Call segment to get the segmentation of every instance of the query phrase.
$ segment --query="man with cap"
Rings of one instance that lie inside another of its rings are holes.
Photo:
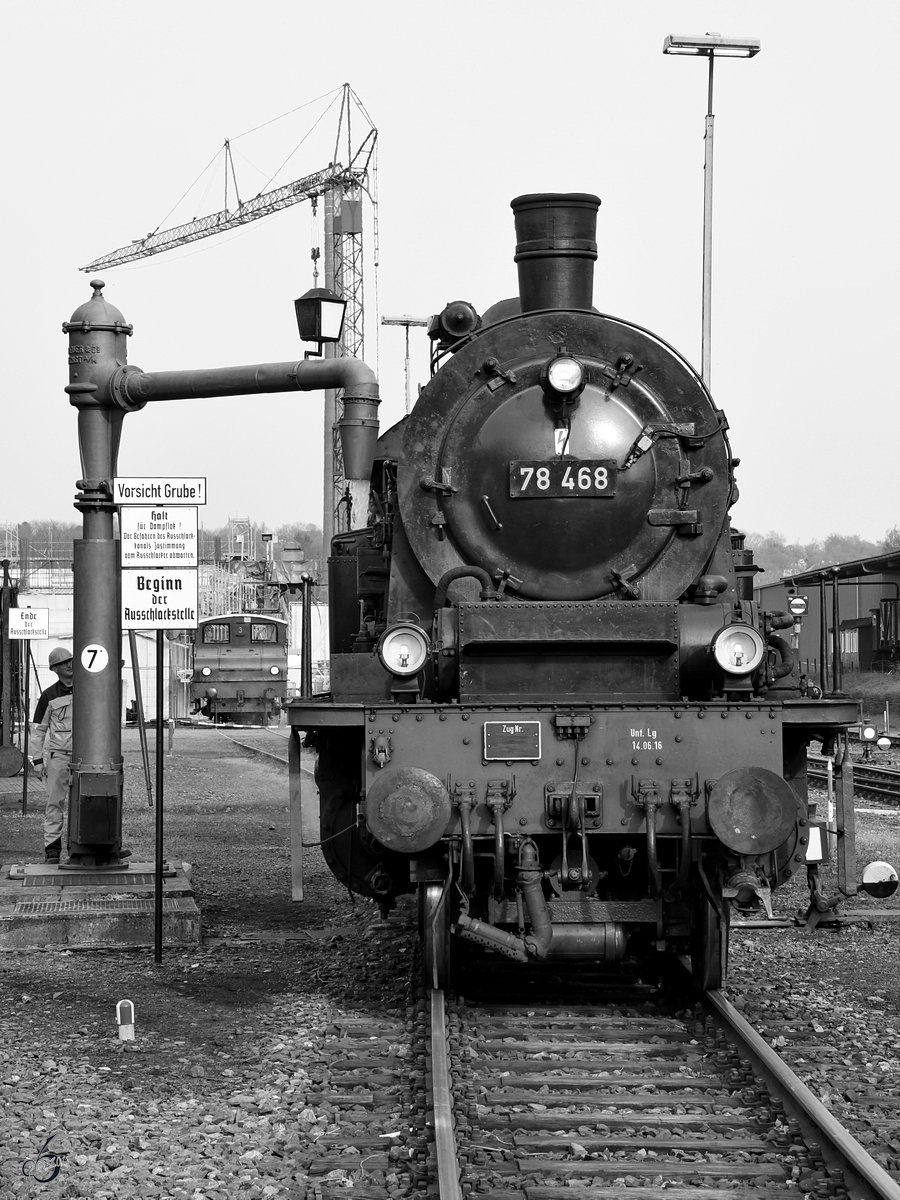
[[[64,812],[69,786],[69,778],[72,747],[72,697],[73,659],[71,651],[59,645],[50,651],[48,663],[57,676],[57,682],[43,691],[36,705],[34,716],[33,737],[41,755],[34,760],[38,778],[46,779],[48,791],[44,823],[45,862],[58,863],[61,855]]]

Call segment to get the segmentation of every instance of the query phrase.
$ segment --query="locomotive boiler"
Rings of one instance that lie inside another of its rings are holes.
[[[335,537],[329,562],[331,693],[291,702],[294,772],[298,779],[300,735],[315,744],[323,852],[336,877],[388,910],[399,894],[417,892],[428,976],[434,986],[448,983],[455,945],[468,941],[518,961],[615,961],[631,955],[689,954],[699,987],[719,986],[725,969],[730,905],[769,907],[773,889],[796,872],[808,873],[813,900],[824,905],[814,868],[824,839],[807,803],[806,752],[812,738],[841,745],[857,708],[845,699],[823,698],[796,671],[789,639],[794,616],[760,611],[751,590],[755,567],[727,515],[738,494],[726,418],[691,365],[660,336],[593,308],[597,196],[540,194],[514,199],[518,294],[479,313],[467,300],[450,303],[431,321],[432,375],[409,416],[380,436],[372,454],[370,507],[365,527]],[[848,755],[838,773],[839,848],[852,813]],[[838,866],[841,892],[855,892],[850,857],[842,852]]]

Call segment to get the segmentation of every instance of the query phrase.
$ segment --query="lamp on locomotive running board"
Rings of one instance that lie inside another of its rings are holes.
[[[326,288],[312,288],[294,302],[295,314],[301,340],[318,343],[318,352],[306,351],[305,358],[320,356],[322,345],[326,343],[337,343],[341,336],[347,302]]]
[[[708,102],[705,122],[704,153],[703,261],[702,272],[702,323],[701,374],[706,387],[710,386],[711,282],[712,278],[712,209],[714,116],[713,111],[713,79],[714,61],[715,57],[750,58],[755,56],[761,49],[760,40],[748,38],[727,38],[715,33],[700,35],[669,35],[664,39],[663,54],[699,56],[708,58]]]

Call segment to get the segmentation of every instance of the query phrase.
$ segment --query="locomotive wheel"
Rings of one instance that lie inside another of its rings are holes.
[[[697,989],[702,992],[720,988],[724,981],[726,970],[729,929],[727,907],[724,916],[720,915],[705,892],[701,891],[695,909],[691,953],[692,976]]]
[[[445,990],[450,986],[451,972],[451,955],[450,908],[449,897],[445,897],[441,907],[443,888],[440,883],[427,883],[419,885],[418,896],[419,929],[423,949],[425,981],[429,990]]]

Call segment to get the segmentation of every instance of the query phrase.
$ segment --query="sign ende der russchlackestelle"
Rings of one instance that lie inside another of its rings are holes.
[[[198,627],[198,574],[195,568],[130,568],[121,572],[122,629],[173,629],[194,628]]]
[[[121,564],[123,568],[168,566],[197,568],[198,564],[198,509],[194,507],[134,507],[123,508],[119,515]]]
[[[9,608],[9,636],[11,640],[46,640],[50,638],[49,625],[49,608]]]

